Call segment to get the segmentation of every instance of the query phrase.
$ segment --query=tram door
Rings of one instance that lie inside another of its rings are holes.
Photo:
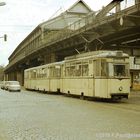
[[[106,59],[98,59],[94,62],[95,64],[94,63],[95,69],[95,75],[94,73],[95,77],[95,97],[108,98],[108,79],[107,77],[108,73],[107,75],[108,70],[107,66]]]

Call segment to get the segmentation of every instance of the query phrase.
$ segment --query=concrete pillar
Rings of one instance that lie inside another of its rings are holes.
[[[52,63],[57,61],[57,57],[55,53],[49,53],[51,54],[47,54],[44,58],[44,64]]]
[[[15,81],[15,80],[19,81],[22,86],[24,83],[24,70],[23,69],[21,70],[17,70],[13,72],[11,72],[7,74],[6,73],[4,78],[6,82],[7,81],[9,80],[10,81]]]
[[[56,54],[55,53],[51,53],[51,63],[54,62],[56,62]]]
[[[19,84],[23,86],[24,84],[24,69],[20,69],[22,70],[18,70],[17,73],[17,81],[18,81],[21,83]]]
[[[8,81],[8,74],[4,74],[4,81]]]
[[[8,74],[8,81],[10,81],[14,80],[14,74],[15,73],[11,72],[9,73]]]
[[[22,76],[21,71],[17,71],[17,81],[21,82],[20,83],[21,85],[22,81]]]

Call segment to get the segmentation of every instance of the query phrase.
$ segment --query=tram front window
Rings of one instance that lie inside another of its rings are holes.
[[[120,76],[118,77],[122,76],[126,76],[125,71],[125,65],[114,65],[114,76]]]
[[[129,70],[129,65],[125,64],[117,64],[109,63],[109,77],[124,77],[129,76],[129,71],[128,68]]]

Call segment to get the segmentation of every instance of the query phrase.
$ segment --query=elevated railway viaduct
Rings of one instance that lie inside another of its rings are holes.
[[[120,3],[122,0],[118,1],[114,1],[109,4],[97,13],[93,12],[89,12],[89,14],[79,20],[76,21],[68,26],[64,27],[59,30],[51,27],[43,23],[38,26],[22,41],[9,58],[9,63],[5,70],[5,80],[16,80],[20,81],[23,86],[24,80],[23,81],[24,74],[24,70],[30,67],[36,66],[53,62],[63,60],[65,56],[68,56],[86,51],[103,50],[122,50],[127,53],[131,56],[134,56],[138,63],[140,57],[140,0],[135,0],[135,4],[123,10],[120,9]],[[108,14],[115,6],[116,12],[112,14]],[[133,72],[134,72],[132,68],[131,74],[133,80]],[[139,72],[139,67],[135,70]],[[133,65],[132,67],[136,67]]]

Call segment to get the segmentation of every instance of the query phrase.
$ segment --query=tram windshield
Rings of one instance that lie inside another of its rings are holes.
[[[129,65],[127,64],[117,64],[109,63],[108,69],[109,67],[108,73],[109,71],[109,77],[128,77],[129,75]]]
[[[125,67],[125,65],[114,65],[114,76],[126,76]]]

